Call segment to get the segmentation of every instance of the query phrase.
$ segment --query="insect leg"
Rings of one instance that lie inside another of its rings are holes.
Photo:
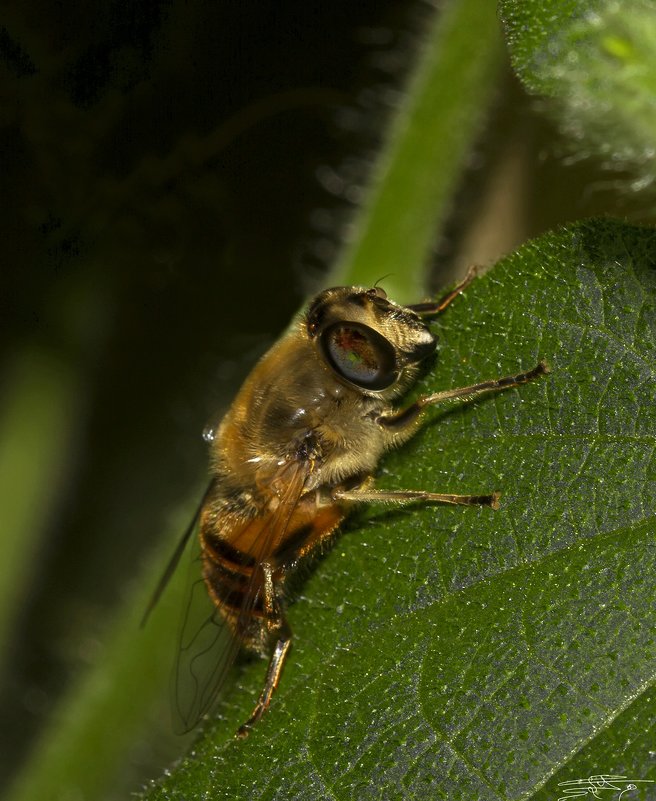
[[[465,288],[471,284],[477,274],[477,268],[474,266],[470,266],[463,280],[452,290],[436,302],[427,302],[410,305],[406,307],[423,317],[433,316],[438,314],[445,310],[453,301],[457,296],[463,292]]]
[[[270,630],[277,630],[277,637],[275,645],[268,667],[264,686],[259,699],[252,713],[246,722],[240,726],[236,733],[236,737],[243,738],[247,737],[255,723],[259,720],[269,707],[273,693],[277,688],[284,663],[292,641],[292,633],[276,595],[273,577],[273,568],[270,564],[265,562],[262,566],[264,574],[264,606],[267,616],[267,624]]]
[[[408,503],[419,501],[444,503],[458,505],[474,505],[489,506],[494,509],[498,508],[500,494],[496,492],[488,495],[462,495],[435,493],[427,491],[409,490],[379,490],[366,488],[351,490],[334,490],[333,497],[337,500],[353,502],[378,502],[402,505]]]
[[[396,434],[406,431],[413,432],[413,426],[423,409],[427,406],[454,399],[462,399],[471,400],[485,393],[499,391],[524,384],[550,372],[548,365],[545,361],[541,361],[532,369],[526,372],[497,379],[493,379],[469,386],[451,389],[418,398],[412,405],[400,411],[379,416],[376,421],[386,429]]]

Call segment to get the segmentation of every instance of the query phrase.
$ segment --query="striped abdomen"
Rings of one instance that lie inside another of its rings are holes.
[[[316,508],[314,493],[310,493],[301,499],[288,515],[282,516],[271,511],[259,516],[244,519],[244,515],[213,510],[202,515],[200,536],[203,561],[203,576],[211,598],[232,630],[245,646],[258,651],[267,650],[270,632],[276,628],[279,616],[276,608],[266,609],[262,563],[267,563],[272,567],[274,590],[278,602],[281,598],[284,581],[290,571],[339,525],[344,515],[340,507],[334,505]],[[284,531],[274,530],[282,525],[281,519],[285,526]]]

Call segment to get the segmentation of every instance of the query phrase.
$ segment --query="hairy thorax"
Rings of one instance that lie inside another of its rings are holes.
[[[366,395],[339,381],[318,357],[311,343],[288,334],[259,362],[242,388],[228,415],[223,420],[214,443],[213,456],[215,473],[229,476],[243,488],[248,487],[254,492],[269,486],[272,476],[279,474],[282,463],[296,459],[304,441],[311,437],[317,449],[316,467],[305,489],[311,489],[324,485],[335,486],[358,474],[372,472],[386,447],[385,437],[375,419],[388,404],[376,395]],[[280,364],[291,378],[288,382],[281,378]]]

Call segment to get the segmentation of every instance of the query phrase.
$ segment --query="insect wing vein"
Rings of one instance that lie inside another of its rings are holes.
[[[201,604],[207,607],[208,595],[203,580],[198,580],[192,583],[180,633],[174,680],[174,707],[177,719],[173,724],[180,733],[190,731],[213,706],[242,644],[246,641],[253,618],[253,612],[263,591],[264,583],[263,564],[284,538],[295,510],[303,493],[310,470],[306,462],[287,462],[279,472],[285,483],[277,508],[271,513],[255,519],[259,528],[254,535],[255,559],[234,627],[228,625],[220,609],[226,604],[232,588],[228,586],[221,592],[215,592],[213,609],[203,617],[194,611]]]

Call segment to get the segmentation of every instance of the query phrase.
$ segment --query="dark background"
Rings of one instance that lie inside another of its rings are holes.
[[[0,16],[0,88],[4,97],[0,134],[1,192],[0,377],[9,390],[15,364],[43,353],[76,389],[71,434],[53,482],[32,502],[47,505],[9,656],[10,672],[2,691],[1,779],[12,771],[59,696],[86,661],[93,661],[94,637],[150,555],[170,510],[200,486],[207,465],[201,431],[224,405],[257,356],[274,340],[327,269],[365,174],[386,112],[381,89],[398,84],[411,61],[412,45],[428,10],[401,2],[131,2],[114,0],[104,3],[14,3]]]
[[[360,197],[389,110],[390,92],[401,87],[432,9],[423,3],[400,0],[309,2],[163,2],[48,3],[33,1],[6,5],[0,15],[0,190],[2,194],[0,296],[0,387],[9,387],[14,364],[37,350],[65,371],[75,389],[74,419],[65,455],[51,486],[32,502],[47,505],[9,656],[10,672],[0,694],[5,734],[0,745],[0,780],[17,764],[73,674],[94,657],[84,651],[150,555],[169,511],[202,484],[206,459],[201,430],[225,405],[253,362],[280,333],[309,292],[320,286]],[[470,260],[487,262],[547,226],[613,206],[588,165],[567,168],[558,160],[555,135],[507,74],[471,162],[444,236],[436,244],[437,286]]]

